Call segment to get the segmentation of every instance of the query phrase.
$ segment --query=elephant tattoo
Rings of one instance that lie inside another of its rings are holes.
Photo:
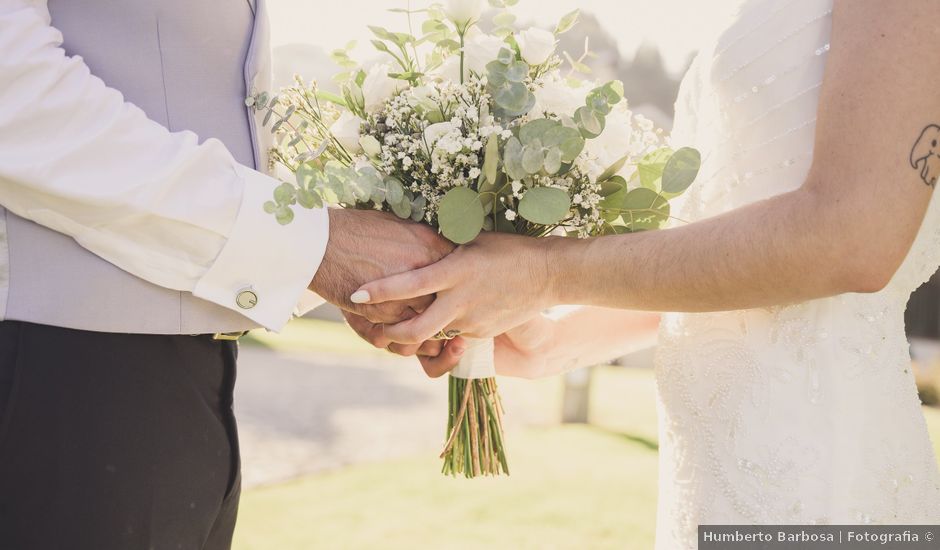
[[[940,174],[940,126],[932,124],[924,128],[912,149],[910,157],[910,163],[913,168],[919,170],[921,179],[930,187],[934,187]]]

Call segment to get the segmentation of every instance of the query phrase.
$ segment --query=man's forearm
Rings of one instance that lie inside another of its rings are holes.
[[[838,216],[825,215],[809,192],[797,190],[710,219],[673,229],[606,237],[577,242],[560,239],[552,245],[553,265],[564,267],[556,271],[554,284],[560,302],[660,311],[719,311],[797,302],[845,292],[866,290],[867,281],[852,277],[856,266],[844,258],[853,252],[847,242],[834,237],[846,231],[833,231]]]

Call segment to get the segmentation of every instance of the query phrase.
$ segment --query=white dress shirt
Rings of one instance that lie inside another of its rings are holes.
[[[265,327],[277,331],[292,317],[322,259],[328,238],[327,211],[298,209],[293,223],[283,227],[262,208],[279,181],[237,163],[222,143],[212,138],[201,144],[193,132],[170,132],[93,75],[80,58],[67,56],[62,48],[62,35],[51,26],[45,3],[32,0],[0,0],[0,204],[11,212],[74,238],[81,246],[122,269],[151,283],[191,294],[239,312]]]

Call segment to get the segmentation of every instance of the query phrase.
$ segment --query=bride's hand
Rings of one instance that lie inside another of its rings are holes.
[[[517,327],[495,337],[495,361],[496,371],[499,375],[533,379],[557,374],[552,367],[552,344],[558,343],[557,322],[542,315],[537,316]]]
[[[351,298],[354,303],[375,304],[434,294],[437,298],[422,314],[394,325],[385,325],[384,334],[391,342],[414,345],[427,341],[441,331],[457,331],[464,336],[481,338],[499,335],[523,323],[556,302],[551,276],[552,268],[548,253],[556,238],[539,239],[506,234],[484,233],[468,244],[461,246],[438,262],[424,268],[392,276],[363,285]]]
[[[530,379],[556,374],[550,367],[550,344],[556,341],[556,322],[540,314],[522,325],[495,337],[495,364],[497,374]],[[358,335],[378,348],[383,348],[394,354],[405,356],[416,356],[428,376],[434,378],[440,377],[456,367],[466,348],[466,341],[461,336],[449,341],[429,340],[418,344],[408,345],[391,342],[383,333],[383,325],[371,323],[363,317],[344,311],[347,322]]]

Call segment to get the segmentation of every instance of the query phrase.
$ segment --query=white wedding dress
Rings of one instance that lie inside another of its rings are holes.
[[[660,414],[660,491],[656,548],[663,550],[696,548],[698,524],[940,523],[940,477],[916,391],[902,317],[910,294],[940,266],[940,205],[935,195],[912,250],[886,289],[874,294],[848,294],[790,306],[705,314],[671,314],[664,316],[656,371]],[[701,51],[681,85],[673,141],[701,149],[704,158],[700,176],[674,214],[685,221],[701,220],[801,186],[811,163],[818,100],[829,46],[832,0],[752,0],[745,3],[725,31]],[[904,185],[922,185],[912,172]]]

